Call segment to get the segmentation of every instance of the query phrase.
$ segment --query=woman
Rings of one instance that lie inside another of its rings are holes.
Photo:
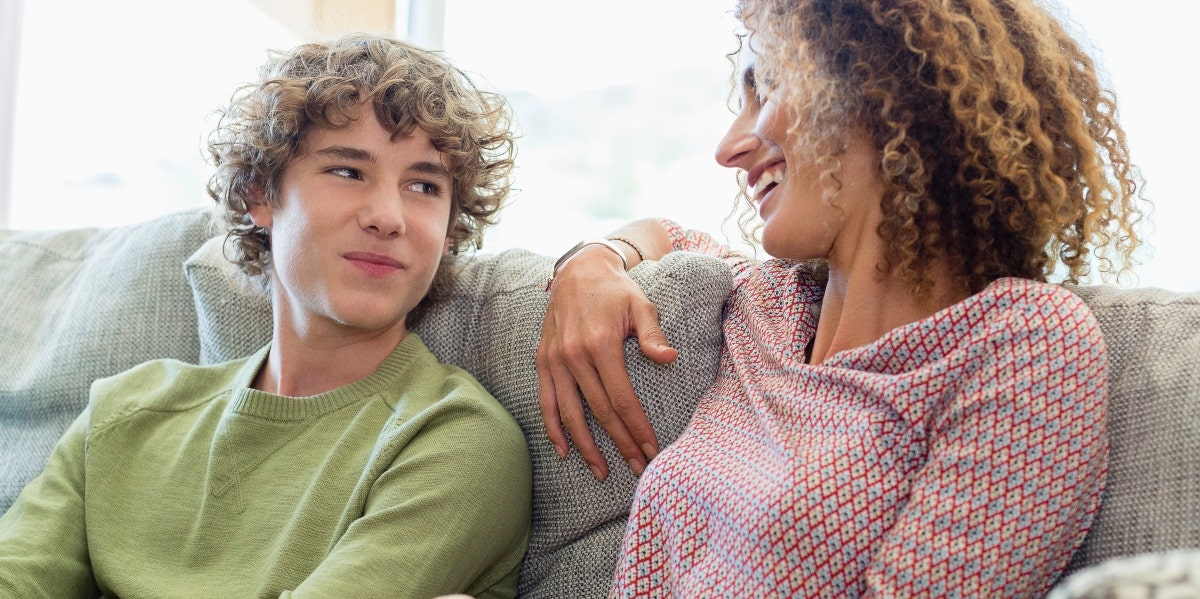
[[[538,359],[543,411],[550,440],[565,456],[568,434],[599,479],[608,471],[587,430],[577,387],[633,469],[642,474],[615,577],[613,596],[1037,596],[1053,585],[1086,533],[1099,504],[1107,464],[1105,348],[1087,305],[1067,289],[1045,282],[1053,275],[1073,284],[1093,268],[1116,275],[1127,268],[1137,243],[1137,183],[1110,93],[1100,88],[1092,62],[1056,20],[1030,0],[743,0],[737,12],[746,29],[740,111],[717,151],[717,162],[745,173],[746,194],[762,219],[761,243],[772,259],[760,263],[732,254],[707,236],[658,219],[633,223],[601,242],[577,246],[556,268]],[[727,303],[722,367],[684,434],[661,454],[622,368],[621,341],[635,333],[648,356],[662,362],[674,359],[648,302],[621,270],[680,249],[724,257],[734,274],[734,289]]]

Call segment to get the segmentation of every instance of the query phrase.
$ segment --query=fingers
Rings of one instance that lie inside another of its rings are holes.
[[[544,358],[543,346],[539,346],[535,362],[538,379],[539,404],[542,415],[547,436],[559,457],[564,459],[569,452],[569,445],[561,423],[553,378]]]
[[[566,351],[567,363],[584,396],[588,406],[597,422],[611,438],[614,445],[632,471],[639,476],[643,472],[649,459],[631,433],[626,420],[629,416],[640,417],[645,427],[649,427],[625,369],[624,355],[621,343],[607,345],[597,354],[582,353],[577,349]],[[623,384],[623,388],[615,397],[611,387]]]
[[[556,393],[562,426],[570,436],[581,456],[596,479],[602,481],[608,477],[608,465],[596,444],[588,427],[582,404],[573,379],[566,370],[555,368],[552,372],[556,387]]]
[[[572,440],[595,478],[602,481],[608,477],[608,466],[592,437],[586,419],[574,376],[559,357],[563,355],[554,331],[555,323],[552,314],[544,319],[541,341],[535,357],[539,388],[539,403],[548,437],[560,457],[565,457],[569,451],[567,436]]]
[[[589,255],[581,254],[555,278],[543,323],[537,357],[539,403],[550,442],[560,456],[565,456],[572,441],[596,478],[603,480],[609,473],[608,466],[589,429],[584,403],[633,472],[640,475],[649,461],[658,451],[657,439],[632,385],[625,362],[625,339],[635,334],[644,352],[653,361],[665,363],[675,360],[679,352],[670,347],[658,326],[656,309],[640,288],[621,271],[614,272],[606,254],[594,254],[597,264],[588,264]]]
[[[643,354],[651,360],[661,364],[674,362],[678,355],[678,351],[670,345],[665,335],[659,327],[659,320],[655,306],[648,301],[632,308],[632,316],[639,346]]]

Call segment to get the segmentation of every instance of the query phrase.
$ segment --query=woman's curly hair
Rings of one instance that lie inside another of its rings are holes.
[[[1054,17],[1031,0],[741,0],[737,13],[750,35],[759,85],[779,90],[797,118],[791,130],[798,145],[823,167],[829,181],[852,127],[864,127],[878,149],[885,188],[879,232],[887,247],[887,266],[908,281],[919,298],[929,293],[933,258],[945,261],[970,293],[977,292],[998,277],[1013,276],[1045,281],[1054,276],[1072,284],[1087,280],[1093,266],[1106,278],[1129,269],[1140,241],[1134,227],[1143,219],[1140,173],[1130,161],[1125,134],[1118,121],[1114,94],[1100,86],[1094,62]]]
[[[508,194],[515,153],[510,106],[501,95],[479,89],[470,78],[439,54],[388,37],[353,33],[327,44],[304,44],[284,53],[276,52],[260,69],[258,81],[241,86],[223,110],[207,144],[210,158],[216,168],[206,188],[227,231],[226,255],[249,277],[266,285],[270,266],[270,239],[267,231],[254,225],[248,214],[256,191],[278,206],[280,181],[285,169],[296,156],[303,136],[311,127],[339,127],[347,124],[355,108],[362,102],[369,102],[381,124],[396,138],[410,133],[418,126],[429,135],[436,149],[447,157],[453,185],[448,235],[452,255],[481,247],[484,229],[493,223]],[[445,268],[439,270],[434,288],[444,285]]]

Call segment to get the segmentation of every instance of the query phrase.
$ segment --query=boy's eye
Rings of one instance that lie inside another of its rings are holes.
[[[345,167],[334,167],[327,172],[345,178],[357,179],[361,178],[358,170],[353,168]]]
[[[409,188],[422,194],[431,195],[438,195],[440,191],[440,187],[433,183],[421,181],[410,183]]]

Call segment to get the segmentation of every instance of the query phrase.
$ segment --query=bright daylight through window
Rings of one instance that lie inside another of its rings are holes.
[[[663,216],[740,241],[733,223],[722,225],[736,194],[733,175],[713,161],[713,149],[732,117],[728,104],[731,68],[724,54],[734,48],[732,0],[616,0],[586,4],[543,0],[446,0],[441,38],[451,58],[512,98],[520,129],[513,201],[485,242],[485,252],[520,247],[555,256],[582,237],[602,234],[621,222],[644,216]],[[209,204],[203,186],[209,172],[202,153],[206,121],[238,82],[251,77],[266,48],[291,47],[304,35],[260,9],[278,4],[261,0],[214,0],[202,3],[155,3],[143,0],[23,2],[17,73],[4,72],[6,88],[16,83],[15,100],[0,100],[0,110],[15,111],[11,153],[0,156],[11,161],[6,227],[62,228],[132,223],[178,209]],[[1155,286],[1184,291],[1200,289],[1200,249],[1189,229],[1200,217],[1189,175],[1195,170],[1179,141],[1200,137],[1198,119],[1183,117],[1188,77],[1174,58],[1191,55],[1189,25],[1200,7],[1159,0],[1131,4],[1118,0],[1061,0],[1099,50],[1101,62],[1116,89],[1133,156],[1148,182],[1145,194],[1155,203],[1154,226],[1136,281],[1121,281],[1122,286]]]

